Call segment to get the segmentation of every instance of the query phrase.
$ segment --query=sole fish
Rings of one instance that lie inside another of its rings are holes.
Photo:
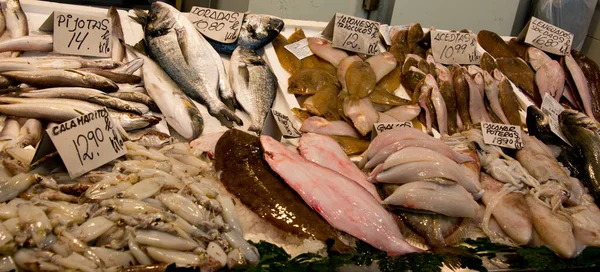
[[[373,196],[358,184],[334,171],[306,160],[269,136],[261,136],[260,141],[264,151],[264,158],[271,168],[284,179],[286,183],[296,191],[304,201],[322,216],[330,224],[336,228],[354,236],[391,255],[399,255],[421,251],[406,242],[400,232],[393,218]]]
[[[230,62],[231,68],[231,80],[237,100],[246,113],[248,113],[252,122],[248,130],[261,133],[266,119],[270,110],[276,95],[277,89],[277,80],[275,76],[264,60],[254,51],[243,46],[238,46],[232,55]]]
[[[190,21],[172,6],[161,2],[155,2],[151,4],[149,20],[145,30],[145,36],[149,51],[152,56],[189,97],[199,102],[207,107],[209,113],[220,121],[222,125],[231,128],[233,124],[242,125],[242,120],[233,113],[218,97],[219,72],[213,56],[214,50],[194,27]]]
[[[456,96],[456,101],[458,114],[463,125],[464,130],[470,130],[473,125],[469,111],[469,85],[466,80],[467,75],[465,71],[461,68],[454,70],[453,77],[453,83],[454,89]]]
[[[125,40],[121,23],[120,17],[116,8],[114,7],[110,7],[106,15],[111,19],[111,32],[110,36],[111,44],[111,57],[112,61],[119,62],[123,61],[126,52],[125,47],[121,42]]]
[[[335,239],[333,250],[345,252],[351,249],[339,240],[339,233],[328,224],[309,206],[279,177],[272,171],[262,157],[263,150],[257,137],[238,130],[233,129],[224,133],[217,143],[215,150],[215,167],[218,171],[222,171],[221,180],[224,186],[246,206],[258,215],[282,231],[304,238],[312,238],[322,241],[329,239]]]
[[[481,47],[495,58],[499,58],[504,57],[513,58],[518,56],[514,51],[500,36],[493,32],[486,30],[481,30],[477,35],[477,41]]]

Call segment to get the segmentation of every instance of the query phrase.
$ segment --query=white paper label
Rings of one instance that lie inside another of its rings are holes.
[[[332,39],[333,47],[344,49],[349,51],[371,55],[377,54],[379,51],[378,45],[379,41],[379,23],[377,22],[362,18],[337,13],[329,23],[324,32],[325,37],[333,37]]]
[[[534,17],[532,17],[529,23],[529,25],[525,39],[525,42],[541,50],[558,55],[565,55],[570,54],[571,45],[574,37],[574,34],[564,30],[544,21]]]
[[[523,147],[521,130],[520,126],[509,125],[493,123],[482,122],[481,125],[484,139],[484,143],[493,145],[515,149],[522,149]]]
[[[381,24],[379,30],[380,33],[384,40],[385,44],[391,46],[392,42],[391,41],[390,26],[386,24]]]
[[[119,124],[112,121],[109,113],[106,108],[83,115],[60,124],[46,130],[64,163],[68,171],[71,178],[75,178],[101,166],[108,162],[126,154],[127,152],[122,138],[117,127]]]
[[[55,11],[54,14],[53,51],[64,54],[88,56],[105,57],[110,56],[111,45],[110,40],[110,34],[112,26],[110,18],[104,17],[85,15]]]
[[[284,138],[297,138],[301,137],[301,133],[295,128],[290,119],[290,117],[284,114],[273,109],[271,109],[272,114]]]
[[[445,31],[431,30],[431,41],[432,53],[435,61],[445,64],[480,64],[480,55],[477,49],[477,45],[476,34],[471,33],[451,32]]]
[[[450,147],[455,151],[468,151],[472,149],[468,146],[470,142],[467,137],[460,135],[462,136],[451,136],[442,138],[443,142]]]
[[[569,143],[565,136],[562,133],[558,119],[558,117],[563,110],[564,112],[564,107],[550,95],[546,93],[543,99],[541,106],[541,111],[547,116],[549,125],[552,132],[560,138],[567,143]]]
[[[226,11],[222,10],[201,7],[193,6],[189,14],[188,19],[192,22],[196,29],[206,36],[214,40],[224,43],[232,43],[236,41],[239,35],[244,14],[239,12]]]
[[[290,52],[300,60],[313,55],[313,53],[310,49],[308,45],[308,42],[306,38],[303,39],[298,41],[284,46],[284,48],[288,50]]]
[[[375,123],[374,125],[375,131],[379,134],[387,130],[389,130],[402,127],[408,127],[412,128],[413,126],[412,122],[410,121],[406,121],[404,122],[400,122],[380,123]]]

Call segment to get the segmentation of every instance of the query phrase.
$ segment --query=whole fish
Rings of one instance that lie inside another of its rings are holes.
[[[38,36],[23,36],[0,42],[0,52],[15,51],[35,51],[48,52],[53,50],[53,39],[52,35],[42,35]]]
[[[262,157],[263,150],[257,137],[236,129],[231,129],[224,133],[218,141],[215,150],[215,167],[218,171],[222,171],[220,178],[226,189],[238,198],[243,204],[277,228],[285,232],[304,238],[312,238],[323,241],[330,238],[334,239],[333,249],[337,251],[347,251],[351,249],[341,241],[339,233],[326,222],[308,205],[278,176],[272,171]]]
[[[491,108],[494,114],[505,124],[510,124],[510,122],[504,113],[500,104],[499,95],[499,87],[500,81],[486,71],[484,71],[483,76],[485,85],[484,89],[485,91],[485,96],[489,102]],[[492,73],[501,73],[496,68]]]
[[[302,60],[300,60],[293,54],[285,48],[286,45],[291,44],[282,34],[278,34],[276,38],[272,42],[273,47],[275,51],[280,64],[281,64],[282,68],[288,72],[291,75],[296,71],[302,68]],[[289,37],[292,38],[292,36]]]
[[[233,127],[233,121],[238,125],[242,125],[242,120],[238,117],[219,99],[217,94],[218,90],[219,73],[211,52],[212,48],[194,27],[191,22],[176,9],[170,5],[160,2],[155,2],[151,4],[149,20],[146,26],[145,35],[150,54],[189,97],[205,105],[211,115],[216,117],[224,126]]]
[[[452,79],[452,73],[448,68],[443,65],[437,63],[435,64],[439,89],[443,98],[446,108],[447,116],[447,120],[448,134],[452,135],[458,131],[457,123],[457,113],[456,98],[456,94],[454,90]]]
[[[265,121],[273,103],[277,90],[277,79],[265,61],[253,50],[239,45],[232,54],[230,62],[230,80],[238,102],[244,110],[249,114],[252,124],[248,129],[261,134]]]
[[[317,134],[330,135],[345,136],[355,138],[360,138],[360,135],[358,133],[351,125],[344,121],[329,121],[324,118],[316,116],[313,116],[305,119],[300,128],[300,132],[317,133]]]
[[[125,40],[121,23],[120,17],[115,7],[110,7],[106,15],[111,19],[111,32],[110,36],[111,44],[110,49],[111,57],[112,61],[121,62],[125,56],[125,47],[119,42]]]
[[[421,251],[406,242],[399,230],[393,218],[369,192],[355,182],[332,170],[311,162],[305,159],[271,137],[262,135],[259,139],[264,150],[264,159],[275,172],[284,179],[286,183],[300,195],[305,202],[320,214],[330,224],[336,228],[354,236],[391,255],[399,255]]]
[[[600,69],[597,64],[597,63],[580,52],[572,49],[571,55],[580,67],[587,81],[591,99],[592,107],[592,113],[596,120],[600,120]]]
[[[119,90],[116,83],[104,77],[83,71],[67,70],[33,70],[31,71],[21,71],[3,72],[2,75],[10,79],[33,86],[40,87],[79,87],[92,88],[108,92]]]
[[[209,50],[217,67],[219,75],[218,88],[218,92],[219,96],[223,102],[230,110],[235,111],[236,105],[236,99],[235,94],[233,90],[227,73],[222,59],[218,52],[214,50]]]
[[[312,38],[307,38],[308,44],[311,51],[316,55],[332,64],[333,66],[338,67],[341,61],[349,55],[344,51],[333,47],[332,43],[324,39],[311,37]]]
[[[0,64],[0,72],[15,71],[22,71],[44,69],[77,69],[82,67],[81,62],[75,60],[67,59],[59,59],[39,58],[19,57],[21,58],[7,59],[3,60]]]
[[[142,67],[143,63],[143,59],[141,58],[135,58],[127,63],[120,66],[116,68],[109,70],[110,72],[124,74],[132,75],[135,72],[140,68]]]
[[[495,58],[500,58],[504,57],[511,58],[517,57],[516,53],[500,36],[495,33],[491,31],[485,30],[481,30],[477,35],[477,41],[481,47]]]
[[[253,50],[257,50],[263,47],[275,39],[282,29],[284,25],[283,20],[274,16],[258,14],[245,14],[240,30],[238,38],[234,43],[223,43],[207,38],[208,41],[216,51],[220,53],[231,54],[240,45]]]
[[[98,68],[80,68],[82,69],[78,69],[78,71],[83,71],[95,74],[106,78],[113,81],[113,82],[118,83],[136,84],[141,82],[141,77],[134,75],[114,72]]]
[[[103,92],[95,89],[76,87],[58,87],[56,88],[49,88],[19,93],[19,97],[38,98],[65,98],[81,100],[101,105],[118,110],[131,112],[139,114],[143,113],[133,105],[127,101],[122,100],[118,98],[109,96]]]
[[[200,112],[194,104],[183,92],[179,87],[166,73],[158,64],[148,57],[142,54],[137,52],[131,47],[127,47],[127,50],[139,58],[143,59],[144,64],[142,68],[144,80],[144,85],[149,95],[160,110],[168,124],[170,126],[183,137],[189,140],[197,138],[202,132],[204,127],[204,123]]]
[[[499,94],[498,93],[499,101],[500,105],[505,115],[509,121],[511,125],[523,126],[523,125],[519,111],[519,103],[518,99],[515,94],[508,78],[502,77],[499,84],[498,88]]]
[[[583,172],[585,177],[582,181],[594,198],[597,205],[600,205],[600,137],[597,132],[599,128],[594,121],[580,112],[568,109],[559,114],[559,121],[561,128],[563,134],[573,146],[578,154],[582,154],[584,159],[581,163]]]
[[[22,9],[19,0],[7,0],[6,3],[5,15],[6,23],[6,28],[13,39],[15,38],[29,35],[29,29],[28,24],[27,17],[25,13]],[[21,52],[12,52],[11,57],[19,57],[21,54]]]
[[[453,84],[456,97],[457,111],[461,121],[465,130],[470,130],[473,125],[470,114],[469,107],[469,99],[470,101],[469,92],[469,85],[466,79],[468,76],[462,68],[459,68],[454,71],[453,76]]]
[[[152,98],[144,93],[140,92],[126,91],[120,91],[116,92],[107,94],[112,97],[118,98],[122,100],[139,103],[146,105],[151,110],[155,112],[160,112],[160,109]]]
[[[496,61],[499,70],[508,78],[518,87],[524,91],[526,95],[528,95],[537,105],[541,104],[542,99],[535,83],[535,73],[533,69],[523,60],[519,58],[515,57],[513,58],[497,58]]]

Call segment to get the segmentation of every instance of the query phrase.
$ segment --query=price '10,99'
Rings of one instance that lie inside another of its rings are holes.
[[[453,46],[449,45],[445,45],[440,54],[440,59],[444,58],[446,59],[450,59],[459,54],[464,54],[468,45],[466,44],[456,44]]]

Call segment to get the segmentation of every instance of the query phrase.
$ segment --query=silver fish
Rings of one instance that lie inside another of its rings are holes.
[[[277,87],[277,79],[271,70],[265,62],[255,51],[239,45],[233,53],[230,62],[230,76],[237,99],[242,108],[251,116],[252,124],[249,128],[249,130],[261,133],[266,118],[275,98]]]
[[[161,2],[154,2],[151,6],[145,31],[146,41],[152,56],[189,97],[205,105],[211,115],[215,116],[223,125],[232,128],[233,122],[242,126],[242,120],[238,117],[218,98],[217,93],[219,74],[211,52],[212,48],[193,26],[189,20],[173,7]]]
[[[284,26],[283,20],[274,16],[259,14],[246,14],[243,20],[239,35],[236,42],[227,44],[208,39],[210,43],[218,52],[223,53],[230,54],[239,46],[243,46],[255,50],[257,50],[263,47],[269,43],[277,36]]]
[[[109,92],[118,90],[116,83],[104,77],[83,71],[65,70],[34,70],[32,71],[19,71],[3,72],[2,75],[10,79],[33,86],[42,87],[80,87],[93,88]]]
[[[115,7],[110,7],[106,15],[111,18],[112,29],[110,37],[111,43],[111,59],[116,62],[122,61],[125,55],[125,47],[121,44],[120,40],[124,40],[124,36],[119,15]]]
[[[27,17],[21,7],[19,0],[7,0],[6,3],[5,17],[6,21],[6,29],[10,32],[11,38],[15,38],[29,35],[29,30],[28,26]],[[20,56],[22,52],[13,52],[11,56],[14,58]]]
[[[219,75],[218,88],[219,92],[219,96],[225,105],[230,109],[234,111],[236,107],[236,101],[234,92],[230,83],[230,81],[223,62],[218,52],[212,49],[208,51],[210,51],[217,68]]]
[[[81,100],[101,105],[118,110],[142,114],[142,111],[138,109],[128,101],[123,100],[116,97],[108,96],[103,92],[95,89],[75,87],[59,87],[55,88],[52,88],[36,90],[20,93],[18,96],[32,98],[65,98]]]
[[[118,92],[107,94],[110,96],[121,99],[122,100],[139,103],[146,105],[149,109],[155,112],[160,112],[160,110],[154,100],[149,96],[144,93],[140,92],[126,91],[118,91]]]
[[[142,68],[144,79],[144,85],[149,95],[155,102],[169,125],[178,133],[185,138],[189,140],[196,138],[203,132],[203,120],[199,111],[192,101],[184,94],[180,88],[156,62],[149,58],[137,52],[132,48],[127,46],[128,55],[130,53],[144,60],[144,64]]]
[[[35,51],[48,52],[53,50],[53,35],[41,35],[39,36],[25,36],[13,38],[2,42],[0,42],[0,52],[15,51]]]

